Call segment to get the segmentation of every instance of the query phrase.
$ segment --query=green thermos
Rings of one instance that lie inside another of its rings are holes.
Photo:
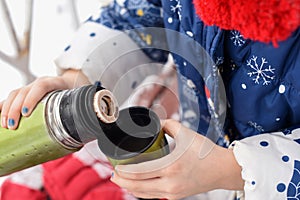
[[[160,128],[160,121],[156,114],[152,111],[143,107],[132,107],[126,108],[120,111],[116,100],[113,94],[99,84],[89,85],[70,90],[54,91],[47,95],[37,106],[29,118],[22,117],[20,121],[19,126],[16,130],[11,130],[0,128],[0,177],[42,163],[59,158],[79,150],[87,143],[97,139],[99,147],[108,158],[113,165],[119,164],[136,163],[161,157],[165,155],[169,152],[167,142]]]
[[[6,175],[35,165],[59,158],[71,153],[79,150],[85,144],[93,140],[97,139],[97,134],[102,134],[101,127],[108,123],[114,122],[117,118],[119,112],[117,102],[111,92],[103,88],[99,85],[88,85],[82,87],[70,90],[55,91],[50,93],[40,102],[32,113],[30,117],[22,117],[16,130],[11,130],[0,127],[0,176]]]

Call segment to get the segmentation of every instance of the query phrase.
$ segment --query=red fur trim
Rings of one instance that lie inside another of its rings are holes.
[[[238,30],[246,38],[268,43],[271,42],[276,45],[280,41],[287,39],[293,31],[295,31],[300,25],[300,0],[239,0],[235,1],[231,0],[194,0],[196,12],[201,19],[208,25],[215,25],[223,29],[232,30]]]

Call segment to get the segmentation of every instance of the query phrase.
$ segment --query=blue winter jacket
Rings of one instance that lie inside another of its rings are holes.
[[[142,47],[147,55],[157,61],[164,61],[166,57],[166,52],[156,48],[155,39],[161,43],[163,39],[152,36],[152,43],[148,44],[141,35],[147,35],[145,27],[160,27],[175,31],[181,34],[175,34],[171,31],[166,31],[168,50],[172,53],[178,69],[178,76],[181,107],[181,122],[202,134],[209,134],[208,129],[214,117],[225,128],[221,131],[212,130],[218,134],[209,136],[221,145],[225,145],[224,134],[228,135],[231,140],[267,132],[272,132],[280,130],[287,130],[300,124],[300,82],[298,76],[300,72],[300,56],[299,49],[300,29],[298,28],[286,41],[280,42],[277,48],[272,45],[245,39],[237,30],[221,30],[215,26],[206,26],[195,13],[192,1],[181,0],[170,0],[166,1],[154,0],[126,0],[121,3],[113,3],[104,9],[98,19],[89,19],[112,28],[125,31]],[[223,83],[226,90],[226,102],[221,102],[218,92]],[[205,50],[212,62],[208,61],[202,62],[207,59],[207,55],[200,55],[199,45]],[[225,113],[226,111],[226,120],[218,119]],[[208,89],[211,95],[207,95],[204,84]],[[221,72],[222,78],[217,77],[217,72]],[[223,106],[228,107],[225,112]]]

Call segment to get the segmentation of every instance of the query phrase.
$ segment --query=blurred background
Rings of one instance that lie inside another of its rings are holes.
[[[98,11],[101,6],[109,2],[111,0],[53,0],[45,1],[23,0],[0,0],[0,101],[6,98],[10,91],[25,85],[32,81],[37,77],[48,75],[55,75],[55,66],[53,62],[54,58],[60,54],[72,37],[72,36],[82,22],[86,20],[89,16]],[[0,177],[0,185],[5,178],[6,177]]]
[[[0,89],[0,101],[7,97],[9,91],[28,83],[37,77],[45,75],[55,75],[55,69],[53,60],[65,47],[80,24],[92,14],[98,11],[101,6],[110,0],[58,0],[44,1],[22,0],[0,0]]]

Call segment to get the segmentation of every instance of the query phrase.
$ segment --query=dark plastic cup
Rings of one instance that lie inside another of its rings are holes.
[[[159,117],[152,111],[144,107],[129,107],[121,110],[117,121],[109,125],[104,127],[103,133],[98,138],[98,145],[102,152],[106,155],[113,166],[120,164],[131,164],[160,158],[169,153],[169,149],[167,141],[161,128]]]

